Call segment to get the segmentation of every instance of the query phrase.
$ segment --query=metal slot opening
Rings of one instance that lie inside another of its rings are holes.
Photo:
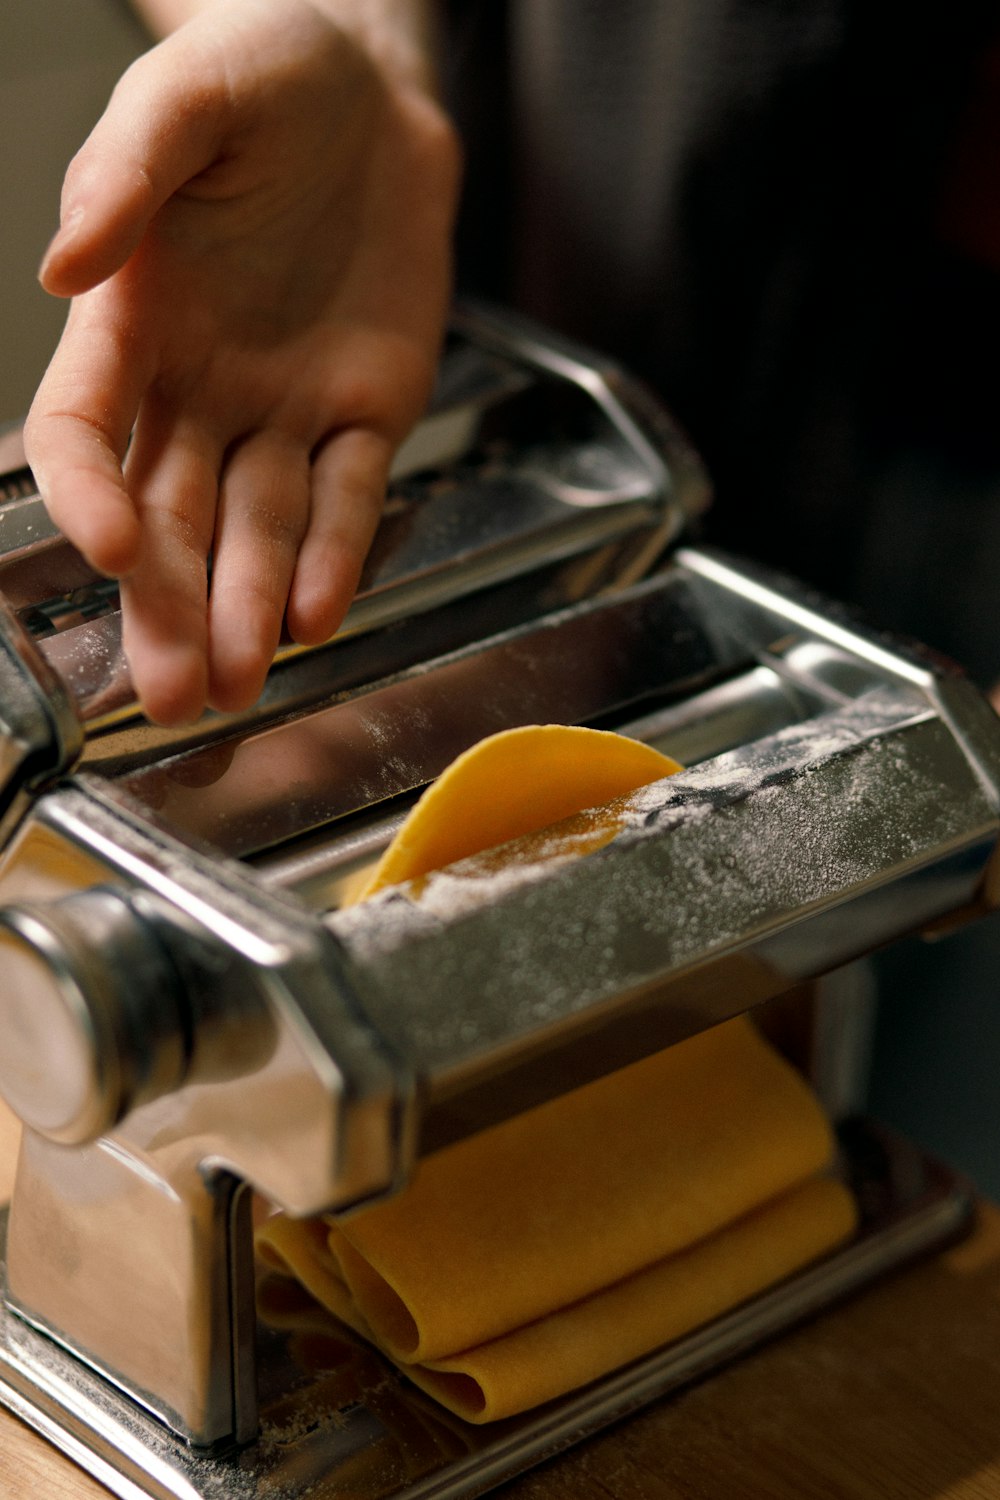
[[[711,686],[679,702],[666,703],[635,716],[633,708],[603,717],[595,727],[607,728],[642,741],[690,766],[797,722],[826,706],[822,701],[808,696],[772,667],[758,665]],[[399,828],[422,787],[341,819],[338,823],[250,858],[267,882],[293,891],[313,909],[327,911],[339,907],[354,888],[361,884]]]

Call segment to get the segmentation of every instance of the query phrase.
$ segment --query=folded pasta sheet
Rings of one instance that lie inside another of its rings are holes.
[[[276,1215],[258,1232],[258,1249],[267,1262],[296,1276],[328,1308],[389,1355],[418,1384],[469,1421],[509,1416],[596,1378],[702,1324],[812,1260],[853,1231],[854,1203],[841,1183],[825,1174],[834,1152],[829,1124],[803,1079],[742,1019],[738,1018],[438,1152],[422,1164],[412,1185],[391,1200],[342,1219],[295,1221]],[[547,726],[500,735],[463,756],[422,801],[381,864],[370,889],[426,873],[443,862],[527,832],[679,769],[649,748],[600,732]]]

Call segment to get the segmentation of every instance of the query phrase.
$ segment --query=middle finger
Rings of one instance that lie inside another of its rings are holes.
[[[299,548],[309,520],[309,468],[306,448],[280,433],[262,431],[242,441],[232,453],[223,471],[217,515],[209,609],[209,694],[214,707],[231,712],[248,706],[257,699],[279,642],[287,598]]]

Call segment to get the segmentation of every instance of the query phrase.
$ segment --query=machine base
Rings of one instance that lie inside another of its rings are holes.
[[[579,1392],[516,1418],[480,1427],[466,1424],[424,1396],[292,1284],[274,1277],[261,1283],[259,1340],[261,1435],[250,1446],[216,1455],[193,1450],[95,1373],[0,1306],[0,1401],[124,1500],[302,1500],[348,1494],[368,1500],[437,1500],[478,1495],[660,1396],[691,1382],[807,1318],[891,1268],[958,1237],[971,1221],[974,1197],[968,1184],[916,1148],[869,1121],[853,1121],[842,1130],[844,1169],[858,1196],[863,1222],[856,1239],[839,1251],[709,1325]]]

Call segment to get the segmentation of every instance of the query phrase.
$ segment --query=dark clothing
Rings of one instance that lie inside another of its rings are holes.
[[[652,384],[686,424],[716,480],[717,502],[708,524],[710,538],[782,565],[835,593],[864,593],[860,555],[886,448],[937,439],[943,401],[963,425],[969,403],[955,398],[955,348],[978,333],[965,273],[935,243],[935,217],[955,124],[975,60],[985,46],[987,11],[964,2],[932,13],[862,0],[510,0],[452,4],[450,91],[470,157],[459,253],[462,285],[515,305],[623,360]],[[993,315],[1000,322],[1000,299],[991,284]]]

